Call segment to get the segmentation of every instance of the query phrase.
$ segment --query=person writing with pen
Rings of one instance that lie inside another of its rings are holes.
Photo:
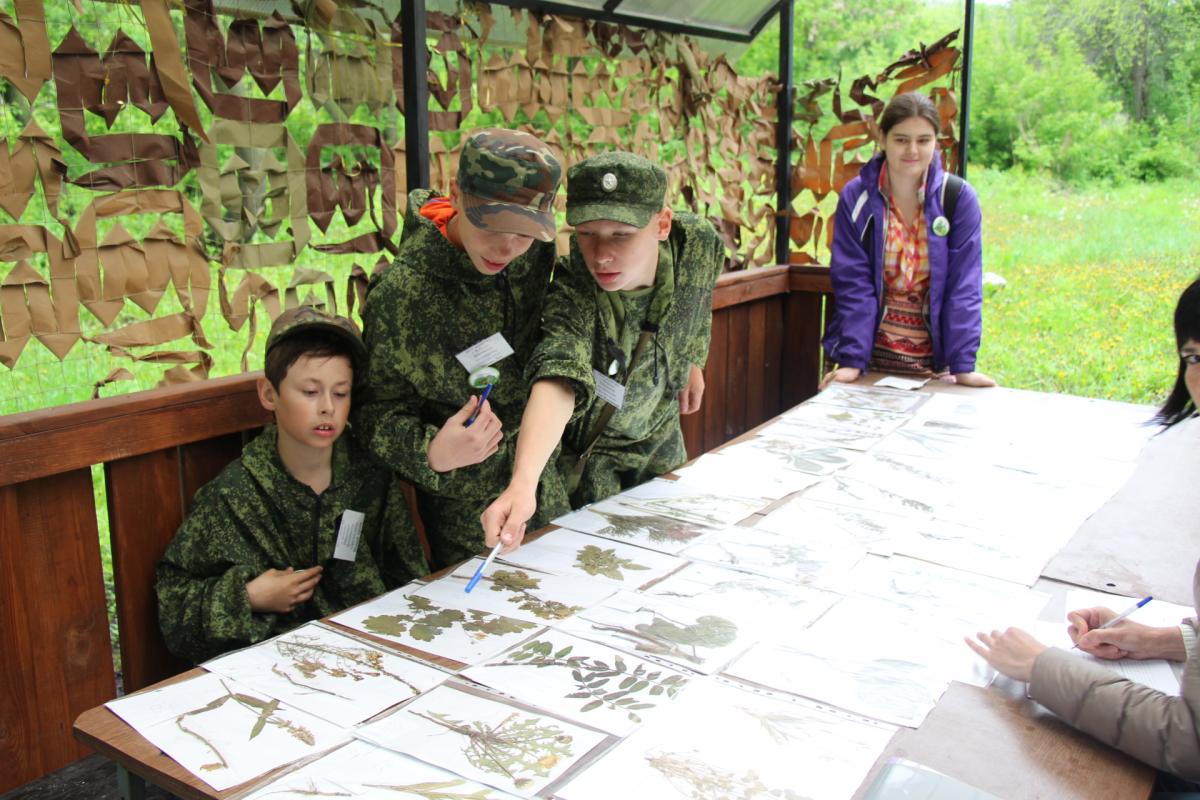
[[[1179,783],[1200,781],[1200,651],[1195,644],[1200,624],[1194,617],[1175,627],[1154,627],[1126,619],[1103,607],[1069,612],[1069,632],[1078,649],[1102,659],[1165,659],[1185,662],[1178,697],[1130,681],[1096,663],[1082,660],[1061,649],[1047,647],[1019,628],[978,634],[978,640],[966,639],[968,645],[1001,673],[1029,684],[1029,696],[1077,728],[1163,771],[1157,789],[1172,792],[1200,792],[1200,786]],[[1178,376],[1172,392],[1155,419],[1167,427],[1162,436],[1185,437],[1185,441],[1200,445],[1200,423],[1196,414],[1200,393],[1200,279],[1185,289],[1175,309],[1175,332],[1179,353]],[[1200,562],[1193,577],[1194,603],[1200,615]]]

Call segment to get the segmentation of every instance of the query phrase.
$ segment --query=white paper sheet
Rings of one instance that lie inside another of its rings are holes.
[[[175,761],[217,791],[223,791],[299,759],[318,755],[349,740],[347,731],[222,676],[209,673],[106,703],[107,707]]]
[[[679,671],[623,653],[603,645],[556,631],[548,632],[461,674],[467,678],[572,720],[621,736],[626,735],[644,722],[662,713],[688,685],[689,677]]]
[[[406,595],[403,590],[397,590],[333,616],[330,621],[427,653],[464,663],[475,663],[501,651],[536,632],[541,626],[535,623],[478,611],[443,607],[426,598]]]
[[[906,388],[898,390],[879,386],[871,387],[855,386],[833,383],[810,400],[811,403],[825,404],[860,409],[869,409],[903,414],[910,412],[923,403],[929,395],[920,394]]]
[[[612,498],[618,503],[658,514],[713,527],[720,527],[734,524],[752,515],[767,505],[763,498],[713,494],[676,482],[656,479],[624,491]]]
[[[864,436],[883,436],[903,425],[909,419],[909,415],[869,409],[856,409],[824,404],[804,403],[784,413],[781,417],[789,423],[814,424],[841,430],[848,434]]]
[[[565,529],[553,531],[501,558],[501,562],[513,566],[581,579],[593,580],[632,589],[670,573],[685,564],[682,559],[643,548]]]
[[[842,800],[851,796],[894,733],[895,728],[819,705],[757,693],[714,681],[698,681],[666,714],[644,726],[556,793],[565,800],[584,800],[700,798],[808,798],[812,800]]]
[[[822,443],[807,442],[794,438],[760,436],[729,446],[720,451],[722,455],[742,458],[744,462],[753,465],[757,472],[765,475],[781,470],[786,470],[821,476],[831,474],[847,466],[860,457],[859,453]]]
[[[874,628],[850,632],[800,631],[786,644],[758,644],[727,668],[725,673],[734,677],[808,698],[889,723],[918,727],[948,686],[951,679],[943,669],[927,664],[922,657],[919,644],[897,636],[877,637]]]
[[[620,592],[603,603],[557,625],[558,630],[628,652],[636,656],[673,664],[702,673],[715,673],[750,645],[754,639],[730,618],[688,604],[632,592]]]
[[[760,429],[758,435],[779,438],[792,438],[804,441],[820,442],[855,451],[867,451],[884,439],[882,433],[866,433],[853,428],[799,419],[784,416]]]
[[[388,716],[357,729],[355,736],[383,747],[391,748],[444,768],[469,779],[525,797],[532,797],[558,780],[578,760],[609,740],[605,733],[555,717],[445,683]]]
[[[804,498],[794,498],[769,513],[753,527],[785,535],[854,542],[873,553],[887,556],[894,552],[896,542],[913,533],[914,522],[907,518],[855,507],[814,502]]]
[[[347,727],[362,721],[397,703],[407,700],[443,681],[449,674],[424,664],[387,652],[366,641],[341,634],[317,623],[310,623],[265,642],[215,659],[203,665],[208,670],[225,676],[337,725]]]
[[[765,474],[753,461],[719,452],[702,455],[690,465],[674,470],[679,479],[675,482],[693,490],[718,494],[726,493],[745,497],[760,497],[763,506],[788,495],[805,489],[820,481],[820,476],[789,470],[781,470]]]
[[[647,513],[612,500],[603,500],[553,520],[552,524],[575,531],[594,535],[670,554],[675,554],[704,535],[712,532],[715,528],[695,523]]]
[[[465,591],[466,586],[483,559],[475,558],[460,564],[453,572],[414,591],[414,595],[425,597],[444,607],[472,609],[544,625],[552,624],[601,601],[616,591],[616,587],[606,582],[581,580],[544,572],[526,570],[495,562],[486,571],[469,595]]]
[[[247,796],[243,800],[311,800],[316,797],[346,797],[358,800],[512,800],[515,796],[463,778],[445,770],[391,750],[357,739],[317,760],[280,777]]]
[[[850,569],[867,554],[867,550],[855,541],[833,540],[808,535],[780,534],[759,528],[734,527],[716,534],[682,552],[688,558],[721,565],[728,568],[767,576],[811,586],[828,588],[839,584]]]

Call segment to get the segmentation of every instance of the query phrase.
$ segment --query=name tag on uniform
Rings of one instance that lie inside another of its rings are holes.
[[[461,363],[468,373],[474,372],[478,369],[491,365],[512,354],[514,350],[501,333],[497,332],[462,351],[456,355],[456,359]]]
[[[346,509],[342,514],[333,558],[354,562],[356,558],[359,541],[365,516],[362,512]]]
[[[593,370],[593,374],[597,397],[619,410],[623,407],[626,389],[622,384],[597,370]]]

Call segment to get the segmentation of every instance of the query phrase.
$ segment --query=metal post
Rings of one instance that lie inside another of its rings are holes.
[[[776,260],[777,264],[789,264],[790,248],[791,189],[790,184],[793,105],[793,32],[794,0],[782,0],[779,7],[779,77],[781,84],[777,105],[777,163]]]
[[[963,38],[960,103],[960,136],[958,146],[958,174],[965,179],[967,175],[969,128],[971,71],[972,63],[974,23],[974,0],[965,0]]]
[[[403,87],[405,115],[405,128],[407,191],[430,186],[429,151],[429,134],[426,32],[426,17],[425,0],[403,0],[401,14],[402,31]]]

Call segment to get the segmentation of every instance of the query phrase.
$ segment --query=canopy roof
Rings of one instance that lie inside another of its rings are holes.
[[[495,4],[582,18],[596,19],[619,24],[747,43],[754,38],[779,7],[783,0],[489,0]]]

